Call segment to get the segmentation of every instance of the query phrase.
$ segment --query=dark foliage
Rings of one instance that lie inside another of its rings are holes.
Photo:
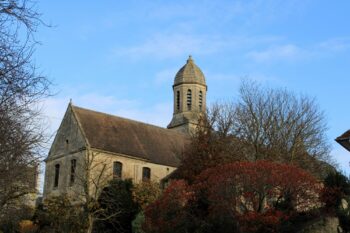
[[[135,203],[133,199],[132,192],[133,185],[131,180],[125,180],[115,179],[110,182],[108,186],[104,189],[99,198],[99,202],[100,206],[103,211],[97,216],[97,220],[95,224],[93,232],[113,233],[111,232],[132,233],[132,226],[131,224],[139,210],[140,209],[137,203]]]
[[[341,173],[336,171],[328,174],[324,181],[324,187],[321,194],[321,200],[325,203],[325,207],[327,211],[329,211],[333,212],[338,208],[341,203],[341,200],[346,197],[350,195],[350,182],[348,178]]]
[[[34,210],[25,206],[18,206],[15,208],[7,209],[6,214],[1,218],[0,225],[0,232],[7,233],[13,233],[17,232],[19,222],[22,220],[26,219],[30,219],[33,215]]]
[[[327,177],[325,178],[324,183],[326,187],[335,188],[339,188],[344,195],[350,195],[350,181],[348,177],[344,176],[341,172],[335,171],[336,172],[329,173]]]
[[[350,207],[344,208],[341,201],[346,201],[349,206],[350,198],[350,180],[340,172],[336,171],[337,172],[332,172],[328,174],[324,181],[325,186],[322,191],[321,195],[321,199],[325,205],[325,211],[329,214],[335,214],[339,219],[340,225],[345,232],[350,232]]]

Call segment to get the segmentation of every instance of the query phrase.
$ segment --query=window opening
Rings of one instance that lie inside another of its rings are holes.
[[[180,108],[180,93],[181,92],[177,91],[176,102],[177,110],[181,109]]]
[[[114,162],[113,165],[113,176],[114,178],[118,178],[121,179],[122,177],[122,163],[118,162]]]
[[[72,159],[71,162],[71,168],[70,181],[71,186],[75,181],[76,164],[76,159]]]
[[[147,167],[143,167],[142,177],[142,181],[149,181],[151,176],[151,169]]]
[[[57,164],[55,166],[55,172],[54,183],[54,187],[58,187],[59,182],[59,178],[60,166],[61,165]]]
[[[187,94],[187,106],[188,110],[191,110],[192,100],[192,93],[190,89],[188,89]]]

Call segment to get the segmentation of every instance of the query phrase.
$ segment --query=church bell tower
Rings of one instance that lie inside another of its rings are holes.
[[[174,104],[173,113],[173,117],[170,123],[166,128],[177,130],[186,133],[192,133],[196,128],[198,124],[198,120],[201,114],[205,113],[206,109],[206,98],[207,86],[205,81],[205,77],[203,73],[200,69],[194,62],[190,55],[186,63],[177,73],[175,77],[173,88],[173,92],[174,96],[173,100]]]

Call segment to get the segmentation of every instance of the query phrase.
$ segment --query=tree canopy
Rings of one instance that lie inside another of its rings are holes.
[[[40,19],[40,14],[36,11],[34,2],[23,0],[5,0],[0,2],[0,206],[3,212],[6,206],[25,194],[35,191],[36,179],[36,175],[46,139],[45,130],[40,113],[37,105],[38,101],[49,94],[50,81],[46,77],[41,75],[37,70],[32,57],[37,42],[34,37],[35,32],[37,28],[42,22]]]
[[[333,164],[330,154],[330,145],[327,139],[327,123],[324,115],[314,99],[301,95],[297,95],[284,89],[277,89],[267,88],[253,82],[245,81],[240,88],[240,96],[236,101],[214,104],[208,109],[207,114],[201,117],[198,128],[182,157],[180,167],[176,173],[178,177],[184,178],[189,181],[194,177],[207,168],[233,161],[247,161],[268,160],[294,164],[320,177],[324,177],[332,167],[327,164]]]

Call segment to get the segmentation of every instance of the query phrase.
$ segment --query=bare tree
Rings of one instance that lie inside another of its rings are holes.
[[[330,167],[324,162],[333,163],[329,155],[330,146],[326,136],[327,126],[324,114],[319,108],[314,99],[293,93],[283,89],[273,89],[263,87],[253,82],[247,81],[240,86],[240,95],[237,102],[216,103],[207,110],[207,114],[201,117],[199,126],[190,143],[184,152],[180,166],[174,175],[191,181],[197,175],[206,168],[229,162],[247,160],[251,161],[260,160],[271,160],[286,163],[293,163],[317,175],[325,175]]]
[[[326,136],[327,126],[324,114],[319,108],[314,99],[302,95],[298,96],[293,93],[283,89],[277,89],[265,88],[255,83],[247,81],[242,84],[240,90],[240,98],[237,104],[234,131],[234,135],[241,140],[247,142],[248,158],[252,160],[265,159],[271,159],[283,162],[295,163],[304,168],[316,171],[322,163],[317,161],[331,162],[329,154],[330,150],[330,146]]]
[[[42,154],[43,144],[46,138],[44,133],[38,108],[35,107],[39,100],[48,95],[48,90],[50,83],[47,78],[38,74],[35,66],[31,58],[37,41],[33,37],[39,23],[41,25],[40,14],[36,12],[34,3],[26,0],[2,0],[0,3],[0,202],[1,214],[3,214],[5,207],[15,200],[29,193],[34,191],[35,187],[37,166],[38,166]]]
[[[86,217],[87,227],[87,232],[89,233],[93,232],[94,224],[98,221],[106,221],[123,213],[118,208],[119,204],[119,200],[114,200],[108,197],[108,193],[103,197],[107,197],[101,200],[101,194],[104,192],[108,192],[108,184],[113,179],[113,175],[110,171],[111,165],[111,161],[108,159],[103,157],[100,153],[89,151],[87,151],[85,157],[78,160],[76,171],[76,186],[74,190],[73,196],[76,200],[77,206],[80,206]],[[112,213],[106,210],[111,208],[117,210]],[[102,201],[103,205],[100,205]]]
[[[208,168],[217,166],[217,165],[233,161],[244,160],[242,156],[244,149],[242,141],[234,135],[234,129],[236,117],[236,105],[227,101],[226,103],[216,103],[209,108],[206,114],[200,117],[198,126],[189,143],[186,147],[181,157],[180,156],[181,163],[177,170],[171,175],[170,179],[177,178],[183,178],[191,182],[199,173]]]

